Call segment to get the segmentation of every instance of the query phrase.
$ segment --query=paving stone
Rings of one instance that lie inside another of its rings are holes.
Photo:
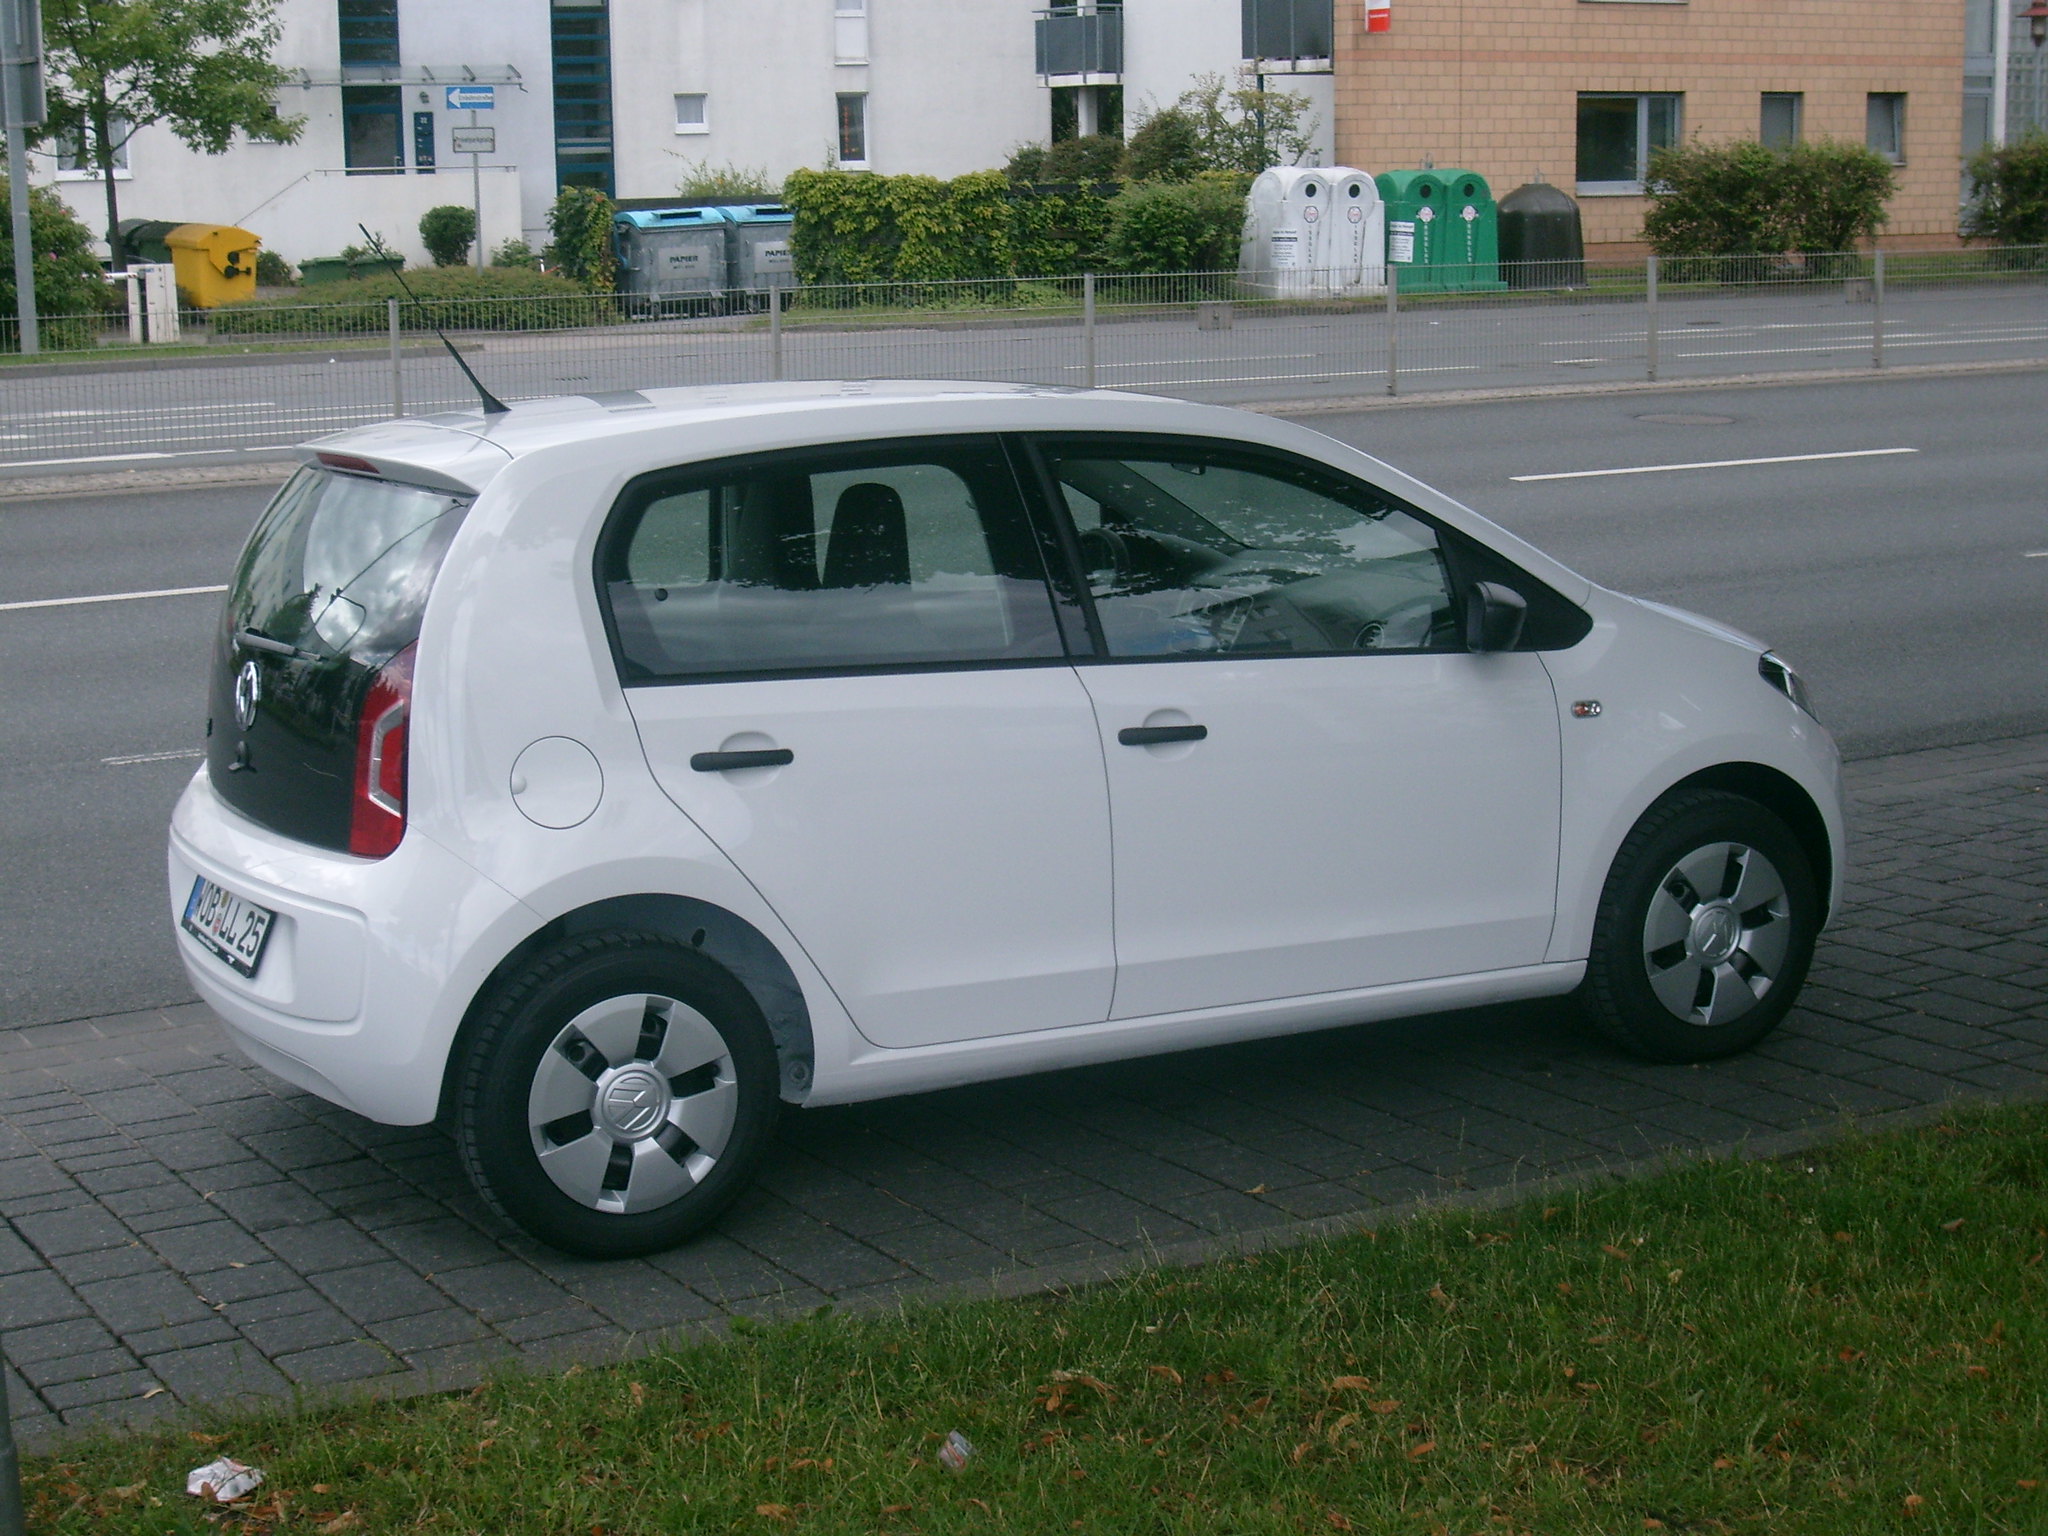
[[[0,1277],[0,1345],[17,1330],[83,1316],[89,1311],[78,1295],[54,1274],[44,1269]]]
[[[298,1225],[276,1227],[260,1233],[263,1242],[280,1258],[303,1273],[309,1274],[379,1262],[390,1258],[389,1253],[357,1227],[341,1220],[329,1219]]]
[[[311,1277],[312,1285],[349,1316],[363,1323],[373,1323],[435,1311],[447,1306],[448,1296],[423,1280],[412,1269],[392,1258],[346,1269],[324,1271]]]
[[[292,1382],[249,1342],[222,1341],[147,1356],[143,1364],[184,1402],[209,1405],[241,1398],[275,1398],[289,1394]]]
[[[436,1273],[434,1284],[482,1318],[491,1322],[560,1308],[570,1298],[562,1288],[517,1260],[502,1260],[498,1262]]]
[[[179,1350],[235,1340],[239,1334],[222,1317],[215,1317],[171,1326],[124,1332],[122,1342],[138,1356],[153,1356]]]
[[[138,1367],[112,1370],[95,1376],[51,1386],[40,1390],[43,1400],[60,1413],[92,1405],[114,1401],[140,1399],[143,1393],[160,1384],[151,1373]]]
[[[196,1295],[183,1277],[160,1269],[150,1273],[78,1286],[78,1295],[118,1333],[206,1320],[212,1316],[211,1307]]]
[[[364,1340],[354,1340],[277,1356],[272,1362],[279,1371],[301,1386],[331,1385],[371,1379],[404,1369],[403,1364],[381,1346]]]
[[[51,1268],[74,1288],[90,1282],[143,1274],[162,1269],[161,1260],[138,1241],[132,1240],[121,1247],[56,1257],[50,1261]]]
[[[370,1335],[392,1350],[412,1361],[419,1352],[492,1337],[492,1331],[467,1311],[444,1304],[441,1310],[370,1324],[367,1330]]]
[[[100,1376],[113,1376],[139,1368],[137,1358],[126,1347],[110,1346],[105,1348],[15,1363],[25,1379],[39,1390]]]
[[[288,1354],[360,1340],[366,1334],[363,1327],[331,1306],[323,1304],[311,1309],[265,1320],[239,1323],[240,1332],[274,1360]]]

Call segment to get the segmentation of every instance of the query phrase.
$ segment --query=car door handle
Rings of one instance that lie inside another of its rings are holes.
[[[1206,726],[1199,724],[1130,727],[1119,730],[1118,743],[1128,746],[1145,746],[1205,740],[1208,734]]]
[[[754,768],[778,767],[792,764],[794,757],[793,750],[786,748],[704,752],[694,754],[690,759],[690,767],[695,771],[709,773]]]

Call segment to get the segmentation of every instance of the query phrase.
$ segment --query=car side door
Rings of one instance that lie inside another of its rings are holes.
[[[1559,728],[1550,678],[1533,650],[1480,653],[1467,648],[1459,558],[1452,535],[1394,496],[1292,455],[1217,440],[1080,435],[1036,440],[1040,485],[1072,531],[1102,651],[1082,668],[1110,769],[1118,972],[1113,1018],[1138,1017],[1540,964],[1554,917],[1560,793]]]
[[[664,793],[719,846],[779,913],[870,1042],[896,1048],[1102,1021],[1113,982],[1107,783],[1090,700],[1067,658],[1043,556],[1003,446],[996,438],[940,437],[779,453],[643,476],[626,489],[600,543],[599,570],[619,670],[650,766]]]

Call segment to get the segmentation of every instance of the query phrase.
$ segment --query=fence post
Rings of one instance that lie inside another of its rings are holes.
[[[1885,256],[1881,248],[1873,251],[1872,299],[1873,303],[1872,348],[1872,365],[1874,370],[1884,369],[1884,322]]]
[[[387,319],[392,396],[393,417],[404,417],[405,411],[402,370],[400,311],[399,300],[394,297],[387,299]]]
[[[21,1491],[18,1454],[12,1428],[10,1403],[4,1376],[4,1362],[0,1362],[0,1536],[23,1536],[25,1521]]]
[[[1659,258],[1653,254],[1646,258],[1646,346],[1647,380],[1657,382],[1659,369]]]
[[[779,286],[769,289],[770,306],[771,380],[780,382],[784,376],[782,329],[782,303],[783,291]]]
[[[1386,392],[1390,397],[1397,395],[1398,363],[1397,333],[1398,329],[1398,266],[1391,261],[1386,264]]]
[[[1086,389],[1096,388],[1096,330],[1095,275],[1091,272],[1083,274],[1084,380]]]

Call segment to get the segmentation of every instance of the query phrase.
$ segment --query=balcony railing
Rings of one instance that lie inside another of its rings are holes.
[[[1120,77],[1123,69],[1123,33],[1121,8],[1103,7],[1092,10],[1066,7],[1040,12],[1035,23],[1037,73],[1042,77]]]

